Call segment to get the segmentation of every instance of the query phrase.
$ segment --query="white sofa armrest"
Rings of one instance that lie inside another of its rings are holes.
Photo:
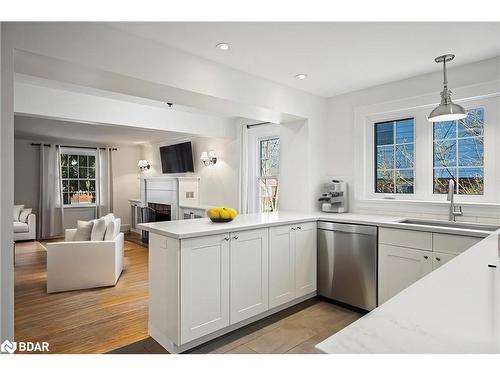
[[[36,215],[32,213],[28,215],[26,223],[28,227],[28,232],[14,233],[14,239],[15,241],[24,240],[35,240],[36,238]]]
[[[73,241],[73,239],[76,233],[77,229],[76,228],[74,229],[66,229],[65,232],[65,241]]]
[[[115,275],[116,281],[117,281],[123,270],[124,264],[124,233],[120,232],[122,233],[117,234],[119,235],[112,241],[115,242]]]
[[[36,215],[32,213],[28,215],[27,219],[27,223],[30,230],[30,233],[34,228],[36,231]]]

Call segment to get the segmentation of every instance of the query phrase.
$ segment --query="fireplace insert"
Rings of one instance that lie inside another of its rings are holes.
[[[148,203],[148,206],[142,208],[142,222],[145,223],[154,222],[171,221],[171,206],[166,204],[154,203]],[[142,242],[147,244],[149,239],[149,232],[142,230]]]

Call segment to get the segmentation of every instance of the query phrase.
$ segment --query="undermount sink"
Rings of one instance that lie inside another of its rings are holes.
[[[493,232],[499,229],[500,226],[494,225],[481,224],[465,223],[446,221],[427,220],[421,219],[423,220],[417,219],[406,219],[399,222],[406,224],[423,225],[427,226],[440,227],[452,228],[470,230],[476,230],[480,231]]]

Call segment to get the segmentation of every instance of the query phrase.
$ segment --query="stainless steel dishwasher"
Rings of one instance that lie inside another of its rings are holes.
[[[377,305],[377,263],[378,259],[377,248],[377,227],[372,226],[325,222],[321,221],[318,224],[318,295],[366,310],[373,310]]]

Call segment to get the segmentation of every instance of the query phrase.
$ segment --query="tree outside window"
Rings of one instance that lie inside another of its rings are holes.
[[[467,195],[484,195],[484,108],[477,108],[469,111],[468,116],[464,119],[456,121],[436,122],[433,126],[433,194],[444,194],[448,192],[448,181],[452,178],[455,182],[456,194]]]
[[[410,194],[414,193],[414,118],[376,123],[374,128],[375,138],[375,193],[387,193]]]
[[[279,167],[280,145],[280,139],[275,137],[276,138],[261,139],[258,143],[259,164],[258,187],[260,212],[270,212],[277,211],[278,207],[278,187]]]

